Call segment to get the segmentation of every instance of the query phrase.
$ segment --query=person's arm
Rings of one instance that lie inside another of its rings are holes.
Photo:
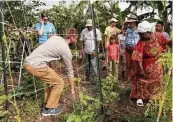
[[[106,50],[107,49],[109,44],[109,42],[107,38],[108,38],[106,34],[104,37],[105,37],[104,41],[105,45]]]
[[[82,31],[80,35],[81,35],[80,39],[81,43],[81,53],[83,57],[84,55],[84,32]]]
[[[172,48],[172,40],[171,40],[167,42],[167,45]]]
[[[166,39],[163,35],[164,34],[156,33],[155,32],[155,36],[160,36],[159,39],[160,37],[159,42],[163,49],[166,49],[166,45],[169,45],[167,46],[172,47],[172,41],[170,39],[170,41]]]
[[[140,62],[139,60],[138,64],[140,71],[140,75],[144,76],[142,75],[144,75],[144,70],[142,64],[141,60]]]
[[[119,57],[120,53],[119,55],[120,50],[120,46],[118,46],[117,50],[118,54],[117,52],[118,56],[118,58],[116,59],[118,59],[117,63],[119,63]]]
[[[100,47],[100,43],[101,41],[100,39],[97,43],[98,50],[99,52]]]
[[[140,75],[144,75],[144,70],[142,65],[143,57],[143,49],[145,44],[141,41],[139,41],[136,46],[134,51],[133,52],[132,57],[132,61],[136,63],[133,63],[137,65],[134,66],[134,68],[138,68],[138,72],[137,73],[137,69],[135,71],[134,69],[133,76],[132,77],[136,75],[139,71]]]
[[[121,23],[122,25],[121,30],[122,34],[124,30],[125,25],[124,27],[125,23],[125,21],[122,21]]]
[[[54,25],[52,23],[53,29],[53,35],[56,36],[56,30]]]
[[[38,35],[42,35],[44,31],[44,23],[45,22],[41,21],[41,28],[38,23],[37,25],[36,23],[36,31]]]
[[[109,56],[110,52],[110,44],[107,48],[106,55],[106,62],[105,63],[107,64],[109,60],[108,54]]]
[[[97,41],[98,53],[100,48],[100,43],[102,39],[100,30],[97,30]]]
[[[74,95],[75,95],[75,91],[74,80],[73,78],[68,78],[68,80],[70,84],[71,90],[71,94]]]
[[[65,68],[67,77],[71,88],[71,90],[70,90],[72,95],[75,95],[75,91],[74,80],[73,81],[74,75],[72,63],[72,55],[70,50],[71,49],[67,50],[66,55],[65,53],[62,57],[65,64]]]
[[[109,44],[108,39],[108,26],[105,30],[104,35],[104,45],[107,50]]]
[[[84,51],[84,41],[81,40],[81,52],[83,57],[84,55],[85,52]]]
[[[118,35],[121,34],[119,33],[123,31],[117,28],[116,29],[116,34]]]

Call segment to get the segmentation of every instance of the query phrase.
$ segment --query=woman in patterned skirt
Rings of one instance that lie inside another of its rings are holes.
[[[137,30],[140,36],[140,39],[136,46],[134,51],[132,55],[132,59],[136,65],[133,72],[134,76],[132,80],[132,90],[130,94],[130,98],[132,99],[136,99],[137,101],[137,105],[139,106],[143,106],[143,101],[147,101],[151,99],[155,96],[157,96],[158,99],[161,98],[162,85],[163,73],[163,65],[160,63],[159,63],[158,59],[160,55],[163,51],[165,49],[165,45],[167,45],[169,43],[162,34],[156,32],[154,33],[151,32],[152,28],[150,24],[146,20],[138,25],[138,29]]]

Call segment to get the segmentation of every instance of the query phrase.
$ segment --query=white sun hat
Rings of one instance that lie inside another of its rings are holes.
[[[144,22],[139,23],[137,29],[138,34],[139,33],[152,32],[152,28],[153,28],[151,24],[147,21],[142,21]]]
[[[92,26],[92,21],[93,20],[89,19],[86,21],[86,25],[84,26]]]
[[[109,21],[113,22],[117,22],[119,21],[114,18],[113,18]]]

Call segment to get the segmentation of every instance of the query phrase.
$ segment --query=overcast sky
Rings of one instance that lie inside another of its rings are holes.
[[[39,0],[42,2],[46,3],[46,6],[42,8],[45,9],[43,8],[47,9],[45,8],[51,8],[53,4],[54,5],[58,5],[60,1],[63,1],[61,0]],[[129,6],[129,4],[125,2],[121,2],[120,1],[119,6],[121,9],[122,10],[123,10]],[[72,0],[65,0],[68,6],[70,4]],[[74,0],[76,4],[80,2],[80,0]]]
[[[48,9],[52,7],[54,5],[58,5],[60,1],[63,1],[61,0],[40,0],[38,1],[43,2],[47,5],[45,6],[43,6],[39,8],[43,10],[44,9]],[[151,12],[153,9],[150,7],[146,8],[148,9],[142,9],[144,10],[138,9],[137,11],[137,15],[143,14],[144,13]],[[123,2],[119,2],[119,6],[121,10],[122,11],[126,9],[129,5],[129,3]],[[72,0],[65,0],[67,5],[69,5],[70,4]],[[74,0],[77,5],[80,1],[81,0]],[[156,14],[155,18],[159,18]],[[157,9],[155,12],[158,13]],[[32,0],[27,0],[28,2]],[[96,0],[92,0],[90,1],[94,1]]]

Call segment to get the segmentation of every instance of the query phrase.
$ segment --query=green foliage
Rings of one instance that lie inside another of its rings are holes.
[[[34,0],[29,3],[29,4],[24,1],[10,1],[4,0],[2,4],[3,4],[3,5],[1,9],[3,10],[5,19],[9,24],[9,25],[13,25],[18,27],[19,28],[21,27],[32,26],[32,24],[36,22],[37,19],[36,16],[37,15],[35,11],[37,11],[37,7],[45,5],[44,3],[38,1],[34,1]]]
[[[115,92],[116,90],[115,91],[116,82],[113,76],[107,76],[106,78],[101,80],[102,84],[102,90],[104,101],[104,103],[109,103],[113,101],[118,100],[119,96],[117,92]]]
[[[85,21],[83,13],[83,10],[86,8],[82,8],[79,6],[77,6],[73,3],[68,7],[64,5],[58,6],[53,6],[53,8],[50,8],[52,9],[42,11],[42,13],[46,13],[49,17],[51,22],[55,25],[57,32],[57,33],[61,35],[66,28],[71,27],[75,27],[79,32],[79,33],[81,32],[84,27],[85,29]]]
[[[79,92],[79,101],[75,101],[73,105],[73,112],[70,114],[69,115],[67,114],[62,117],[61,116],[61,121],[64,122],[64,121],[69,122],[96,122],[101,121],[100,118],[99,113],[101,102],[100,104],[99,96],[94,98],[83,93],[84,92]],[[103,79],[102,80],[102,84],[103,100],[104,98],[103,104],[106,106],[104,107],[108,107],[107,104],[112,104],[110,103],[118,99],[118,93],[114,92],[115,88],[115,81],[113,76],[108,76],[107,78]],[[106,108],[103,110],[107,110]],[[105,111],[105,113],[107,112],[109,111]]]
[[[7,102],[5,101],[10,100],[11,96],[10,98],[10,94],[9,96],[5,95],[1,95],[0,98],[0,120],[2,120],[8,113],[8,111],[5,111],[4,108],[4,102]],[[4,93],[4,86],[2,85],[0,85],[0,92],[1,94]]]
[[[172,60],[169,60],[173,57],[172,56],[170,52],[170,49],[168,52],[160,55],[159,61],[162,65],[163,63],[164,69],[163,85],[163,89],[162,98],[160,101],[154,100],[150,100],[150,103],[147,104],[147,108],[145,112],[145,116],[150,116],[154,119],[153,117],[157,118],[156,112],[157,114],[158,112],[158,117],[160,117],[160,122],[172,121],[171,120],[171,116],[170,112],[171,114],[172,102],[172,84],[171,79],[172,81],[170,74],[171,76],[172,66]]]
[[[43,83],[38,80],[32,76],[29,76],[25,74],[23,76],[23,81],[20,86],[15,89],[16,98],[20,99],[24,99],[32,96],[36,94],[36,91],[37,93],[37,94],[41,94],[43,97],[44,87]],[[38,90],[39,90],[41,91],[37,91]]]
[[[73,113],[72,113],[68,115],[66,115],[67,119],[66,122],[97,122],[98,113],[100,106],[100,102],[99,100],[94,98],[82,93],[83,92],[79,92],[79,101],[76,101],[73,106]]]

